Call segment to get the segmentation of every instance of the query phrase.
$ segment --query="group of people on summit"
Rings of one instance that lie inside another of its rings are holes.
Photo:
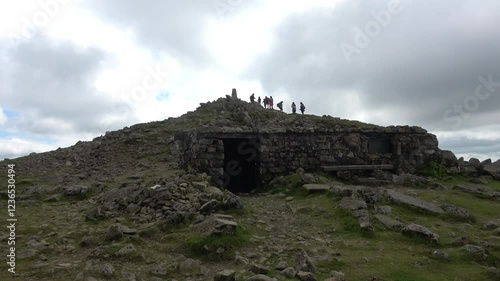
[[[257,100],[257,102],[260,106],[262,102],[265,109],[274,109],[274,101],[272,96],[271,95],[268,99],[267,95],[262,101],[260,95]],[[299,108],[302,113],[302,116],[304,113],[306,108],[302,102],[300,102],[300,106]],[[296,114],[296,105],[293,101],[291,105],[292,113]],[[281,110],[279,111],[283,111],[283,101],[280,102],[275,105]],[[254,93],[250,96],[250,100],[252,103],[255,102],[255,97]]]

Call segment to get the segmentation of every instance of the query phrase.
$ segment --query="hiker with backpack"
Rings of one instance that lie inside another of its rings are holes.
[[[267,108],[268,106],[268,104],[269,100],[267,96],[266,95],[263,101],[264,105],[264,108]]]
[[[251,94],[250,99],[250,100],[252,104],[255,100],[255,97],[253,92],[252,95]]]
[[[305,107],[303,103],[301,101],[300,103],[300,110],[302,113],[303,116],[304,114],[304,112],[306,108]]]
[[[283,101],[279,101],[281,102],[277,103],[277,105],[281,112],[282,110],[283,112]]]

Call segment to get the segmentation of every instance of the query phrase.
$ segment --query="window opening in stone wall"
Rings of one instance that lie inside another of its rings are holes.
[[[368,142],[368,153],[371,154],[392,154],[393,152],[393,148],[392,141],[389,139],[375,138],[370,138]]]

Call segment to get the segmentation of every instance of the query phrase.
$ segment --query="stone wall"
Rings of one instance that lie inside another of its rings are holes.
[[[436,137],[419,127],[397,127],[380,128],[358,128],[323,130],[315,130],[296,132],[273,131],[255,132],[249,131],[221,132],[216,129],[181,132],[175,136],[181,153],[180,166],[206,172],[216,180],[222,177],[225,169],[224,164],[224,139],[251,139],[258,151],[258,159],[261,169],[261,175],[264,182],[269,181],[276,176],[293,172],[298,168],[302,168],[308,171],[320,171],[322,166],[381,164],[392,164],[395,168],[394,173],[413,173],[422,165],[431,160],[439,159],[441,155]]]

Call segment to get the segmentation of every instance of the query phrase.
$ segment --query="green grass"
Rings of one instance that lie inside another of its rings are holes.
[[[250,233],[241,226],[237,226],[235,234],[227,235],[213,235],[204,237],[196,233],[189,233],[183,243],[182,247],[184,248],[192,255],[203,260],[215,261],[224,260],[229,260],[234,258],[234,254],[236,250],[242,247],[250,241]],[[224,253],[217,253],[216,250],[220,248],[224,249]]]

